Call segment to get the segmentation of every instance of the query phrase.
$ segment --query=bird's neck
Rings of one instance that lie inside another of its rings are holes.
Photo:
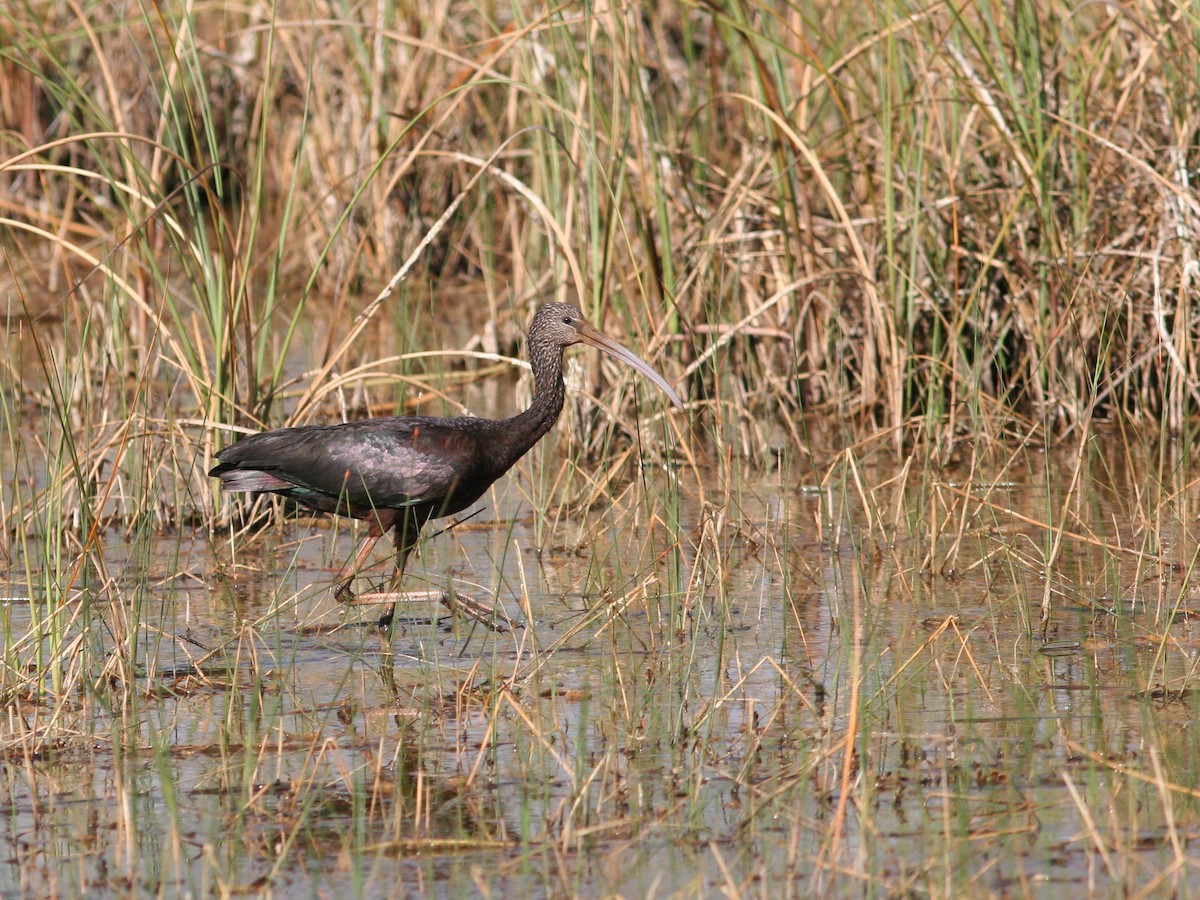
[[[564,405],[565,391],[560,364],[547,370],[534,367],[535,394],[529,407],[521,413],[502,422],[496,437],[497,443],[495,459],[502,467],[501,474],[506,471],[541,439],[555,423]]]

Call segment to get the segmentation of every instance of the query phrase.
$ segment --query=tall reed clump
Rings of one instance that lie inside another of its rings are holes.
[[[679,226],[695,221],[696,240],[674,242],[693,281],[680,295],[694,334],[698,326],[725,332],[704,381],[744,393],[752,409],[855,412],[860,424],[917,441],[1000,434],[1012,430],[1049,439],[1096,413],[1130,415],[1178,428],[1193,409],[1186,287],[1196,195],[1179,160],[1189,156],[1186,119],[1196,48],[1169,53],[1152,38],[1179,28],[1110,8],[1063,9],[1019,2],[1012,8],[986,4],[932,10],[899,3],[790,9],[778,15],[755,5],[725,7],[722,14],[686,16],[710,25],[691,33],[682,57],[697,57],[711,74],[711,89],[703,97],[672,94],[669,86],[657,96],[692,113],[672,120],[688,128],[666,146],[680,148],[698,129],[709,138],[702,156],[679,151],[680,182],[695,185],[718,162],[724,174],[708,204],[695,208],[696,190],[676,191]],[[680,36],[664,26],[657,46],[679,47]],[[710,86],[693,77],[679,93]],[[731,388],[728,373],[737,373],[745,384]]]

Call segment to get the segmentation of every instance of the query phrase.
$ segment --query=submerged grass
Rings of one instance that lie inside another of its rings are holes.
[[[1188,5],[679,4],[557,7],[58,4],[41,0],[0,8],[0,236],[6,351],[0,356],[3,760],[3,894],[541,892],[556,895],[1040,894],[1048,888],[1113,895],[1188,894],[1197,811],[1194,421],[1196,417],[1197,15]],[[528,399],[517,339],[533,308],[549,297],[571,299],[687,392],[688,415],[673,415],[633,376],[590,354],[572,356],[563,423],[488,497],[486,511],[426,543],[409,582],[494,596],[529,627],[503,637],[413,614],[386,655],[373,634],[342,621],[324,590],[349,545],[348,527],[229,507],[205,475],[215,450],[247,429],[400,412],[511,414]]]

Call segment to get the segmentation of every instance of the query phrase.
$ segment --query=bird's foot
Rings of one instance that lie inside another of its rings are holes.
[[[357,602],[356,597],[351,588],[351,579],[341,583],[336,589],[334,593],[334,598],[336,602],[350,605],[354,605]]]
[[[457,592],[438,590],[365,593],[351,598],[348,602],[354,605],[381,603],[392,604],[390,608],[379,621],[378,625],[381,630],[390,627],[395,604],[400,603],[437,601],[453,612],[461,612],[493,631],[505,634],[520,626],[499,605],[493,606]]]
[[[470,596],[452,591],[444,591],[439,601],[453,613],[460,611],[492,630],[501,633],[508,633],[519,627],[519,623],[510,618],[499,604],[487,604]]]
[[[351,594],[344,600],[348,605],[357,606],[388,603],[389,604],[427,602],[443,602],[446,592],[441,590],[418,590],[416,591],[373,591],[355,595]]]

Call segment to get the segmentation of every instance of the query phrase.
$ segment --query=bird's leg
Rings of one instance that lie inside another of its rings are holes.
[[[420,529],[419,525],[402,520],[396,524],[395,539],[397,554],[396,568],[388,591],[360,595],[353,601],[360,604],[371,603],[388,603],[387,607],[378,621],[378,627],[386,636],[389,644],[396,603],[437,601],[453,612],[461,611],[492,630],[506,633],[518,626],[501,608],[494,607],[453,591],[426,590],[403,592],[398,590],[409,554],[416,547]]]
[[[377,624],[378,629],[386,636],[387,644],[391,645],[393,619],[396,605],[399,598],[405,598],[404,594],[397,591],[402,582],[408,556],[415,547],[419,537],[420,525],[412,526],[410,535],[409,523],[404,518],[395,525],[394,540],[396,551],[396,563],[391,582],[389,586],[391,599]]]
[[[418,544],[422,522],[405,514],[395,520],[394,533],[394,542],[396,550],[396,563],[388,592],[373,592],[348,599],[356,604],[377,603],[388,603],[387,608],[376,625],[384,637],[385,645],[390,648],[392,633],[392,625],[396,603],[427,598],[419,596],[414,597],[396,591],[402,581],[408,556]],[[375,518],[371,519],[371,534],[368,539],[368,544],[356,555],[355,566],[360,566],[371,548],[381,535],[385,525]],[[420,595],[429,592],[415,592]]]
[[[335,598],[338,602],[345,603],[353,602],[355,598],[351,588],[354,579],[364,564],[379,539],[382,535],[382,531],[376,522],[372,520],[368,534],[363,540],[353,557],[343,566],[338,575],[338,586],[335,591]]]

